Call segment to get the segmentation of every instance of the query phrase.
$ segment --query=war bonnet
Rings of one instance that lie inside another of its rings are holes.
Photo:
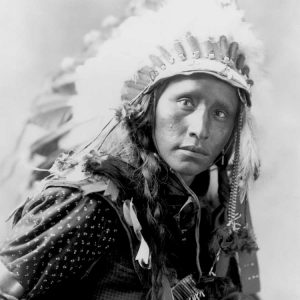
[[[246,192],[249,179],[257,171],[259,163],[252,128],[252,117],[250,113],[251,96],[252,85],[256,78],[262,58],[261,44],[254,34],[250,24],[244,21],[244,12],[239,10],[233,1],[181,0],[168,0],[156,10],[146,9],[140,9],[137,14],[126,19],[112,32],[112,37],[100,45],[94,58],[87,60],[85,64],[77,69],[76,80],[76,87],[77,93],[74,110],[74,117],[89,118],[99,115],[103,117],[112,114],[112,109],[121,105],[123,101],[133,102],[156,86],[158,82],[178,74],[206,73],[217,77],[237,87],[244,109],[239,146],[239,160],[238,175],[243,181],[245,188],[242,194]],[[234,153],[231,158],[232,163],[234,158]],[[249,77],[253,74],[253,80]]]
[[[114,115],[114,108],[121,107],[124,103],[135,106],[144,95],[150,92],[162,81],[177,75],[186,75],[202,73],[214,76],[237,88],[241,102],[237,125],[233,135],[231,149],[228,154],[225,172],[229,174],[230,195],[226,207],[224,226],[220,227],[215,235],[216,241],[215,253],[217,258],[221,249],[225,252],[223,245],[224,240],[228,251],[256,250],[257,246],[253,237],[247,195],[249,182],[258,174],[259,163],[252,123],[251,104],[256,104],[252,96],[255,81],[260,81],[260,71],[262,59],[262,48],[249,23],[245,22],[243,12],[237,8],[234,1],[200,0],[169,0],[156,9],[139,9],[134,16],[129,17],[113,30],[111,37],[99,45],[96,56],[87,60],[76,72],[76,87],[77,93],[74,108],[74,119],[87,119],[95,117],[99,120],[111,120]],[[102,138],[94,140],[97,151],[102,143]],[[115,122],[121,122],[119,117]]]

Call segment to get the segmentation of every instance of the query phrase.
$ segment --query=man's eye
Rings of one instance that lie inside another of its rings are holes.
[[[191,100],[193,99],[187,98],[181,98],[177,101],[180,106],[188,108],[189,107],[191,107],[191,109],[194,105],[193,101]]]
[[[227,116],[227,113],[222,110],[216,110],[215,113],[215,115],[218,119],[225,120]]]

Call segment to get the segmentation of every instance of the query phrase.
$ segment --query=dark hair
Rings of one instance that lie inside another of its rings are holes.
[[[98,166],[96,171],[112,179],[121,192],[128,193],[128,187],[133,190],[136,197],[132,198],[137,211],[138,218],[142,226],[143,235],[149,246],[151,253],[152,272],[151,276],[152,288],[151,296],[153,300],[159,299],[159,294],[162,282],[162,275],[167,273],[166,262],[167,251],[165,246],[170,238],[166,223],[166,214],[167,210],[165,200],[167,189],[165,182],[168,182],[169,167],[158,155],[154,139],[155,117],[156,106],[159,99],[168,84],[168,80],[156,86],[151,92],[140,97],[133,103],[125,102],[122,108],[117,111],[117,115],[120,121],[119,126],[124,126],[130,142],[124,146],[129,148],[135,161],[135,167],[124,169],[124,165],[117,162],[123,159],[117,155],[109,156],[109,152]],[[230,189],[226,168],[227,163],[232,151],[232,145],[228,149],[225,158],[225,165],[220,164],[220,159],[217,163],[219,170],[219,187],[218,191],[220,202],[224,204],[228,202]],[[118,135],[117,131],[113,130],[109,135]],[[233,139],[233,133],[230,139]],[[121,149],[124,145],[120,145]],[[120,152],[125,151],[120,149]]]
[[[164,182],[167,182],[168,170],[167,165],[158,155],[153,137],[155,122],[155,113],[157,101],[168,83],[165,83],[157,87],[150,93],[143,96],[133,105],[125,105],[125,109],[127,113],[124,120],[128,129],[129,136],[135,148],[134,150],[138,163],[138,167],[133,174],[140,186],[138,187],[140,199],[134,203],[138,212],[138,216],[143,228],[143,234],[150,247],[152,264],[152,299],[157,299],[161,285],[162,274],[166,272],[165,266],[166,258],[165,241],[169,239],[165,221],[164,214],[165,210],[164,195],[166,194]]]

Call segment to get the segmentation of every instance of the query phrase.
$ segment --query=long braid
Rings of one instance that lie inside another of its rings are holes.
[[[232,180],[233,182],[232,158],[235,148],[237,148],[235,143],[237,132],[240,128],[240,117],[243,112],[242,106],[240,105],[236,116],[234,129],[229,140],[227,144],[224,148],[228,150],[225,151],[224,159],[222,160],[218,158],[216,162],[218,169],[218,195],[219,201],[221,205],[215,210],[213,217],[216,230],[210,244],[210,249],[213,254],[216,254],[219,250],[219,243],[220,233],[222,236],[222,230],[220,231],[227,222],[228,212],[228,208],[232,194]]]
[[[166,237],[166,231],[163,222],[164,211],[162,203],[163,199],[158,199],[158,195],[161,195],[157,177],[161,170],[160,164],[158,161],[158,157],[153,152],[145,150],[147,149],[143,147],[140,151],[140,157],[143,162],[141,166],[140,173],[143,177],[144,181],[144,195],[146,200],[146,214],[147,226],[142,226],[147,230],[149,227],[149,233],[145,232],[145,238],[149,240],[149,244],[152,252],[152,300],[159,298],[158,294],[161,286],[161,279],[165,264],[164,241]],[[143,140],[146,145],[149,141],[149,136],[145,134]],[[142,220],[143,216],[141,216]]]
[[[242,106],[240,105],[238,109],[238,112],[236,116],[234,129],[231,135],[227,144],[224,148],[225,149],[225,153],[223,159],[217,158],[216,163],[216,164],[218,168],[218,195],[220,203],[222,206],[226,206],[229,202],[230,198],[231,186],[230,178],[229,171],[231,160],[232,154],[234,153],[234,149],[235,145],[234,141],[240,124],[239,125],[240,120],[239,116],[241,115],[242,111]]]
[[[141,221],[144,236],[150,247],[152,260],[152,273],[151,278],[152,286],[151,299],[155,300],[160,298],[159,292],[161,287],[163,274],[166,272],[165,267],[166,256],[165,249],[165,242],[167,238],[167,231],[164,222],[164,211],[165,213],[163,194],[164,185],[160,184],[162,179],[167,175],[167,165],[157,156],[155,145],[152,137],[154,124],[153,119],[155,116],[155,98],[157,99],[159,91],[162,91],[163,87],[156,89],[155,93],[145,95],[134,105],[123,105],[126,112],[124,120],[126,123],[132,141],[135,146],[136,157],[139,161],[135,176],[138,180],[141,199],[138,199],[135,204],[137,208],[139,220]]]

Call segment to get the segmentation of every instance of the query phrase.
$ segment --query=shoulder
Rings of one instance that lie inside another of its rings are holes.
[[[13,224],[15,224],[26,215],[40,215],[60,213],[66,212],[67,213],[73,210],[79,209],[91,213],[97,209],[97,208],[104,207],[109,209],[117,207],[117,201],[119,194],[118,188],[116,186],[112,181],[104,177],[98,177],[96,178],[77,181],[69,181],[62,179],[58,179],[48,180],[44,185],[42,190],[32,197],[30,197],[19,207],[13,212]]]
[[[110,196],[103,196],[110,182],[95,181],[97,188],[90,182],[70,182],[57,180],[47,182],[43,190],[34,197],[27,200],[16,212],[14,218],[14,225],[7,239],[3,244],[0,251],[0,256],[7,269],[12,271],[27,292],[37,287],[36,292],[43,290],[50,284],[56,285],[52,276],[59,274],[65,279],[81,277],[96,259],[108,256],[111,248],[123,232],[119,219],[111,203]],[[66,267],[65,261],[76,262],[76,264],[72,263]]]
[[[46,183],[43,188],[42,195],[49,198],[49,197],[61,194],[68,198],[70,195],[79,195],[82,197],[92,197],[95,195],[100,195],[109,200],[116,202],[119,196],[119,190],[116,184],[111,180],[106,177],[102,176],[98,176],[95,178],[93,177],[78,181],[70,181],[59,179],[51,180]]]

